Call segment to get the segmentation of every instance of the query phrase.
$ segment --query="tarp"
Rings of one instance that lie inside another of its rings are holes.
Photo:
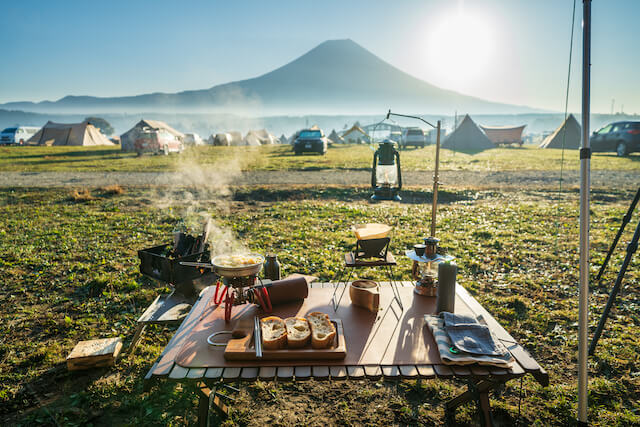
[[[65,146],[86,146],[115,145],[95,127],[87,122],[75,123],[70,124],[56,123],[49,121],[35,134],[27,141],[27,145]]]
[[[458,126],[445,140],[442,145],[443,148],[460,151],[478,151],[496,147],[486,135],[467,114]]]
[[[175,136],[180,140],[184,140],[185,135],[165,123],[161,121],[145,119],[142,119],[133,127],[128,131],[121,135],[121,147],[122,151],[135,151],[134,145],[135,141],[145,129],[158,130],[164,130]]]
[[[526,125],[516,126],[492,126],[480,125],[480,127],[491,141],[492,142],[497,145],[502,144],[522,144],[522,134]]]
[[[563,148],[563,137],[564,139],[564,148],[569,149],[579,149],[581,146],[581,127],[580,125],[572,114],[570,114],[560,127],[559,127],[550,135],[546,137],[540,145],[539,148]]]

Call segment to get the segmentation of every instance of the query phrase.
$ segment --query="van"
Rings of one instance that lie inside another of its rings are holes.
[[[153,153],[158,154],[162,153],[166,155],[172,152],[181,153],[184,148],[182,141],[174,135],[163,129],[153,130],[146,129],[139,134],[134,143],[134,147],[137,154],[140,155],[143,153]]]
[[[4,129],[0,134],[0,145],[24,145],[34,134],[38,132],[39,128],[38,127],[18,126]]]
[[[421,128],[407,128],[403,130],[402,137],[402,146],[405,147],[411,146],[418,147],[424,147],[426,144],[426,138],[424,132]]]

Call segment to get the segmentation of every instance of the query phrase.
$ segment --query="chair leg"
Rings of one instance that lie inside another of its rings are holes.
[[[131,344],[129,345],[128,354],[131,355],[133,354],[136,346],[143,332],[147,325],[144,323],[138,323],[132,340]]]

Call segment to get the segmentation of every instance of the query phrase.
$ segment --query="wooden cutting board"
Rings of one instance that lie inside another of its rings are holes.
[[[87,369],[98,367],[106,367],[113,366],[118,355],[122,347],[122,342],[121,338],[108,338],[104,339],[98,339],[78,342],[66,359],[68,371]]]
[[[254,332],[252,328],[245,337],[233,339],[228,341],[224,354],[224,358],[231,361],[246,360],[310,360],[323,360],[327,359],[334,360],[344,359],[347,353],[343,327],[341,319],[331,319],[336,329],[336,336],[331,346],[326,349],[312,349],[310,342],[306,347],[295,349],[263,350],[262,358],[257,358],[255,350]]]

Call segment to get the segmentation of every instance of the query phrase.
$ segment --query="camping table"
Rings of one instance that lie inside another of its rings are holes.
[[[330,317],[343,319],[348,356],[343,360],[306,361],[226,361],[222,355],[224,350],[208,348],[196,334],[203,319],[210,319],[215,308],[209,303],[214,291],[214,286],[204,289],[189,314],[145,377],[145,390],[149,390],[156,381],[164,380],[195,384],[200,392],[198,414],[201,424],[206,425],[210,406],[226,414],[228,408],[216,390],[233,382],[242,381],[271,380],[282,381],[314,379],[318,380],[407,379],[459,379],[467,382],[469,389],[445,404],[445,414],[449,420],[460,405],[476,401],[481,425],[492,425],[488,393],[510,380],[530,374],[543,386],[548,385],[548,374],[484,308],[461,286],[457,284],[455,312],[480,316],[510,351],[516,361],[509,370],[477,365],[455,366],[442,364],[433,337],[423,322],[422,316],[435,311],[435,297],[414,296],[412,282],[399,282],[404,311],[392,303],[393,295],[390,286],[381,286],[381,312],[372,314],[361,308],[352,306],[346,297],[335,313],[331,307],[331,297],[334,285],[330,283],[312,283],[303,307],[324,310]],[[216,326],[200,333],[212,333],[225,327],[222,319],[211,323]],[[274,315],[289,316],[292,309],[281,311],[287,306],[274,307]],[[363,330],[361,319],[367,316],[369,320],[368,330]],[[191,355],[185,359],[202,364],[194,366],[185,362],[184,351]],[[181,366],[176,360],[188,366]]]

